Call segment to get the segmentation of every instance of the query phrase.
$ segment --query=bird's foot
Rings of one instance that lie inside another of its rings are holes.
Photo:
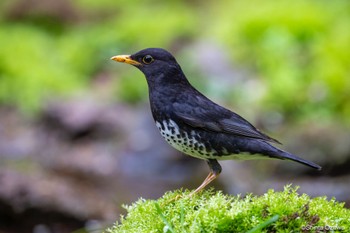
[[[188,195],[186,196],[189,198],[191,198],[202,191],[204,189],[198,189],[200,190],[197,189],[193,191]]]
[[[184,197],[185,196],[181,194],[177,194],[175,197],[167,201],[163,204],[162,205],[162,206],[166,206],[174,202],[179,200],[180,199]]]

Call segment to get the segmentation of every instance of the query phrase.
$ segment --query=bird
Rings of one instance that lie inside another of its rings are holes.
[[[185,154],[206,161],[209,167],[210,171],[208,175],[205,179],[190,195],[191,196],[199,192],[220,175],[222,168],[217,160],[241,160],[262,159],[267,158],[294,161],[321,171],[321,166],[313,162],[301,158],[293,154],[276,147],[271,144],[281,144],[279,141],[262,132],[238,114],[212,101],[191,85],[174,56],[166,50],[161,48],[147,48],[130,55],[118,55],[110,58],[115,61],[132,65],[139,69],[145,76],[148,86],[150,107],[155,124],[161,135],[172,147]]]

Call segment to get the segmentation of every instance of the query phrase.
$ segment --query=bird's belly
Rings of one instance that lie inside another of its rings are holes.
[[[163,138],[174,148],[188,155],[201,159],[233,160],[243,160],[264,159],[268,159],[269,157],[259,154],[255,154],[247,153],[237,150],[229,150],[224,147],[220,147],[219,150],[214,148],[213,147],[210,141],[205,140],[202,135],[197,132],[193,130],[186,130],[180,129],[178,125],[172,120],[165,120],[161,122],[156,121],[156,125],[160,132]]]
[[[273,158],[260,154],[254,154],[247,152],[239,152],[241,153],[233,154],[229,154],[221,156],[215,159],[220,160],[245,160],[268,159],[273,159]]]
[[[202,140],[201,135],[197,134],[194,130],[187,131],[180,129],[178,125],[172,120],[165,120],[161,122],[156,121],[156,125],[160,132],[162,136],[171,146],[180,151],[188,155],[201,159],[206,159],[215,158],[218,156],[218,152],[215,149],[211,148],[209,143]]]

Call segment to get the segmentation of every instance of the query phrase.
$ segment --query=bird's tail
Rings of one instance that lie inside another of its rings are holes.
[[[274,148],[277,150],[272,153],[270,153],[271,156],[275,158],[284,160],[285,159],[297,162],[321,171],[322,167],[315,163],[301,158],[288,152],[282,150],[277,148]]]

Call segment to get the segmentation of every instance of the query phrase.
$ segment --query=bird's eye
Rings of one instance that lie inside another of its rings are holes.
[[[151,55],[147,55],[145,56],[144,56],[142,60],[144,64],[149,64],[153,62],[154,60],[152,56]]]

